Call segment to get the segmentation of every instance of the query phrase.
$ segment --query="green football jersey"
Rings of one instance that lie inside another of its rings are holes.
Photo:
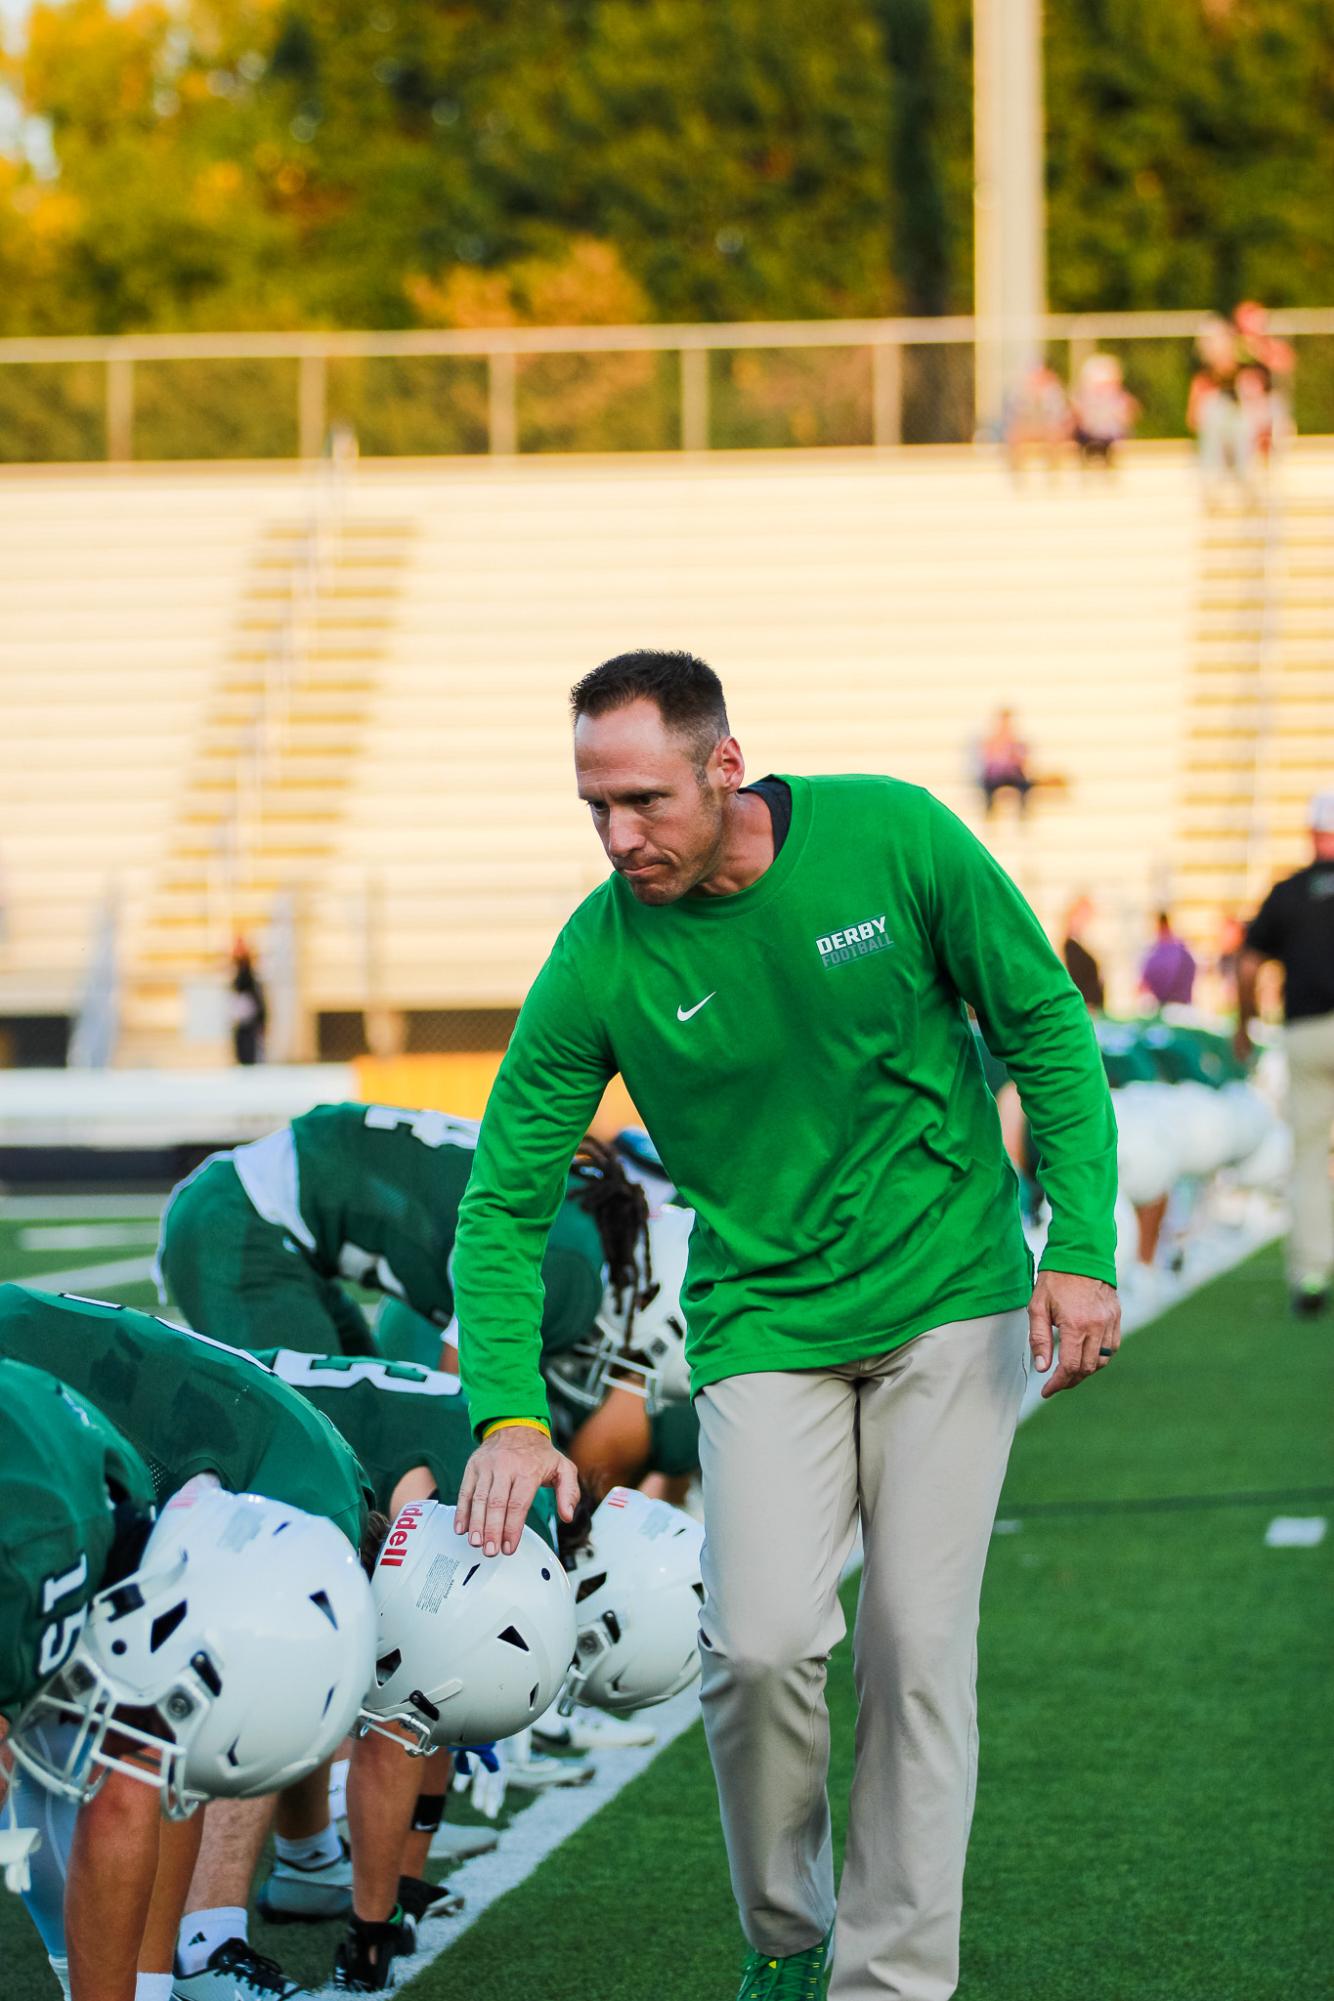
[[[390,1514],[395,1487],[406,1473],[419,1466],[427,1467],[443,1500],[457,1499],[464,1469],[475,1444],[467,1402],[456,1376],[407,1363],[338,1355],[316,1356],[287,1348],[256,1352],[256,1359],[304,1396],[337,1428],[355,1453],[371,1483],[375,1508]],[[550,1526],[553,1497],[544,1489],[537,1496],[528,1519],[539,1531]]]
[[[1159,1069],[1142,1037],[1143,1024],[1138,1021],[1121,1021],[1102,1016],[1095,1024],[1095,1032],[1106,1075],[1111,1088],[1118,1089],[1132,1082],[1158,1081]]]
[[[332,1520],[357,1545],[371,1496],[355,1456],[339,1432],[305,1401],[247,1354],[125,1306],[0,1285],[0,1354],[48,1371],[91,1401],[123,1432],[148,1466],[159,1502],[200,1473],[212,1473],[232,1492],[255,1492]]]
[[[89,1603],[102,1585],[116,1530],[113,1502],[121,1501],[146,1518],[152,1517],[153,1488],[149,1470],[136,1450],[99,1409],[50,1374],[15,1360],[0,1359],[0,1713],[10,1718],[67,1659],[83,1627]]]
[[[1141,1035],[1159,1077],[1166,1082],[1195,1081],[1217,1089],[1226,1083],[1245,1080],[1247,1067],[1235,1054],[1227,1036],[1199,1025],[1166,1021],[1156,1017],[1142,1024]]]
[[[445,1327],[454,1316],[452,1262],[457,1214],[475,1157],[477,1124],[435,1112],[350,1103],[318,1107],[293,1121],[300,1213],[314,1245],[311,1255],[325,1273],[406,1300],[416,1311]],[[595,1223],[575,1200],[562,1203],[549,1236],[542,1272],[546,1293],[543,1339],[565,1347],[588,1334],[601,1302],[603,1253]]]

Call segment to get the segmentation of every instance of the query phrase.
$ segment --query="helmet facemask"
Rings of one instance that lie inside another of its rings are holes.
[[[67,1662],[21,1711],[10,1740],[17,1761],[45,1787],[78,1804],[91,1800],[111,1770],[161,1789],[164,1813],[171,1819],[186,1819],[205,1796],[188,1788],[185,1777],[189,1750],[221,1688],[219,1674],[205,1647],[196,1651],[183,1671],[175,1661],[157,1683],[142,1674],[143,1655],[151,1655],[188,1615],[184,1582],[188,1562],[182,1552],[166,1571],[140,1570],[95,1598],[86,1624]],[[132,1680],[117,1668],[133,1651],[137,1672]]]
[[[633,1280],[609,1274],[592,1338],[546,1359],[544,1364],[572,1402],[589,1411],[599,1408],[612,1388],[621,1388],[644,1398],[651,1417],[668,1405],[689,1400],[689,1367],[685,1356],[686,1331],[681,1304],[693,1212],[669,1207],[648,1216],[636,1248]]]

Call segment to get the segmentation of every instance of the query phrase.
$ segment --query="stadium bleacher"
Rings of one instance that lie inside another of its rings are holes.
[[[1308,442],[1290,455],[1272,512],[1202,511],[1188,454],[1176,446],[1141,448],[1110,479],[1034,473],[1018,488],[995,460],[965,449],[369,463],[338,473],[295,466],[16,470],[0,475],[0,557],[12,612],[0,640],[0,685],[11,755],[0,811],[6,930],[0,953],[0,1014],[66,1012],[75,1004],[99,905],[114,891],[120,908],[121,1060],[172,1060],[190,982],[215,977],[233,927],[260,932],[280,891],[298,897],[305,1001],[310,1010],[360,1009],[368,994],[396,1008],[512,1008],[563,917],[601,876],[601,857],[573,805],[563,695],[589,663],[633,644],[683,644],[718,663],[752,768],[881,769],[928,786],[979,826],[971,751],[998,704],[1013,706],[1047,787],[1024,825],[1001,807],[986,834],[1050,925],[1074,888],[1091,889],[1103,913],[1105,949],[1129,963],[1152,904],[1177,896],[1193,943],[1211,948],[1218,913],[1301,854],[1301,804],[1334,757],[1334,698],[1327,666],[1334,629],[1334,448]],[[73,808],[100,802],[95,847]]]

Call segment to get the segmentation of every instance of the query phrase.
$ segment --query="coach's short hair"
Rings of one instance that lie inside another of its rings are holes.
[[[573,718],[598,717],[642,699],[653,701],[666,725],[689,739],[698,765],[702,768],[719,742],[731,733],[722,685],[716,674],[704,661],[686,651],[664,651],[644,649],[620,654],[602,663],[576,683],[570,695]]]

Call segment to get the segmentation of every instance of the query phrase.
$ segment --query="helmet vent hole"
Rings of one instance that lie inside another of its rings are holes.
[[[322,1717],[327,1714],[332,1703],[336,1692],[335,1688],[331,1686],[328,1690],[325,1699],[322,1710]]]
[[[531,1651],[528,1645],[515,1626],[511,1625],[498,1634],[498,1640],[525,1652]]]
[[[552,1572],[544,1565],[541,1569],[540,1574],[543,1581],[550,1581]]]
[[[606,1581],[606,1573],[585,1576],[576,1587],[575,1595],[576,1603],[581,1603],[603,1586]]]
[[[465,1588],[477,1574],[481,1567],[479,1563],[474,1563],[468,1570],[462,1582],[461,1588]]]
[[[603,1614],[602,1622],[611,1640],[618,1644],[622,1636],[620,1625],[616,1615],[613,1611],[609,1610]]]
[[[222,1694],[222,1681],[213,1662],[207,1654],[201,1651],[191,1657],[191,1666],[204,1684],[215,1698]]]
[[[528,1706],[531,1711],[536,1710],[538,1701],[539,1689],[539,1685],[535,1684],[530,1691]]]
[[[381,1686],[396,1673],[401,1664],[402,1658],[400,1650],[395,1649],[377,1659],[376,1666],[376,1683]]]
[[[128,1644],[123,1638],[116,1638],[111,1644],[111,1651],[118,1656],[125,1654]]]
[[[150,1632],[150,1651],[156,1653],[184,1621],[186,1614],[186,1606],[184,1601],[178,1601],[175,1605],[154,1620]]]
[[[333,1628],[337,1631],[338,1621],[327,1592],[321,1589],[314,1593],[310,1594],[310,1602],[322,1612]]]
[[[238,1737],[226,1751],[226,1762],[234,1769],[240,1769],[240,1761],[237,1755]]]
[[[695,1581],[692,1587],[699,1601],[703,1604],[705,1597],[705,1591],[702,1582]]]

